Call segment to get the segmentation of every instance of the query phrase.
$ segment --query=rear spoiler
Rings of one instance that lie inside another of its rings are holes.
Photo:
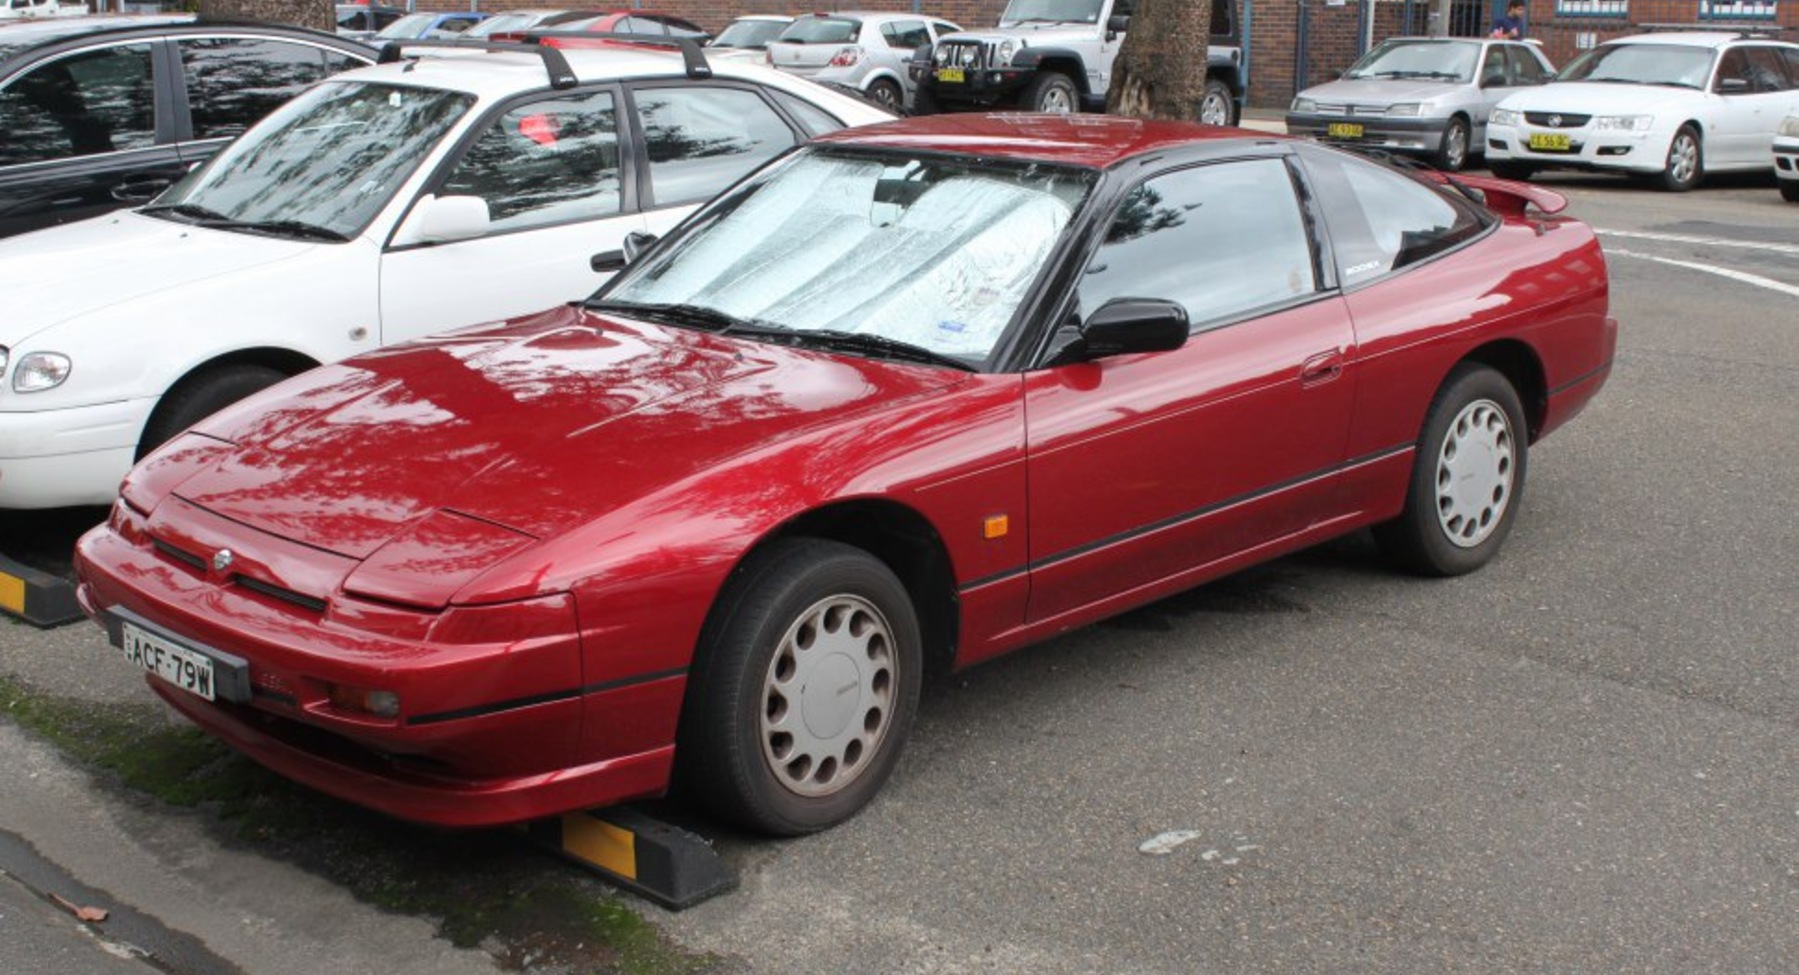
[[[1543,214],[1555,214],[1565,209],[1569,200],[1561,194],[1532,184],[1489,176],[1465,175],[1452,175],[1433,170],[1420,170],[1419,175],[1445,185],[1461,184],[1481,193],[1488,208],[1505,215],[1523,216],[1527,208],[1533,206]]]

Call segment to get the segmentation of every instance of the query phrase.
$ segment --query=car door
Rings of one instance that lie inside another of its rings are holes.
[[[1487,122],[1492,111],[1500,101],[1525,87],[1532,87],[1545,83],[1552,74],[1536,52],[1524,44],[1502,43],[1489,46],[1489,62],[1496,53],[1503,58],[1503,83],[1489,86],[1483,82],[1480,91],[1480,105],[1473,128],[1475,147],[1485,147]]]
[[[239,34],[177,36],[172,39],[183,82],[177,96],[177,137],[182,158],[189,166],[203,161],[254,123],[326,75],[372,62],[337,50],[294,40]]]
[[[442,164],[422,195],[474,197],[485,202],[490,222],[486,232],[472,238],[432,244],[390,244],[381,258],[381,317],[383,342],[390,343],[453,327],[521,315],[586,297],[613,272],[593,270],[594,254],[619,249],[627,233],[644,228],[633,181],[633,161],[620,120],[621,93],[611,86],[532,94],[504,105],[477,127],[464,146]]]
[[[1783,116],[1786,102],[1784,74],[1769,48],[1737,46],[1725,51],[1720,58],[1712,87],[1718,107],[1713,129],[1707,133],[1704,149],[1706,169],[1741,168],[1747,166],[1771,167],[1772,161],[1767,151],[1774,131]]]
[[[639,192],[646,230],[661,236],[701,204],[806,137],[789,125],[756,87],[716,81],[707,83],[642,84],[629,88],[643,174]]]
[[[915,50],[921,46],[931,45],[932,39],[924,20],[899,19],[885,22],[881,26],[881,44],[867,48],[871,58],[882,68],[890,72],[895,80],[899,82],[906,97],[910,97],[914,87],[906,66]]]
[[[1110,299],[1129,297],[1174,300],[1186,308],[1193,329],[1183,348],[1042,368],[1026,376],[1031,584],[1028,614],[1032,623],[1049,621],[1118,594],[1157,584],[1293,535],[1329,516],[1330,487],[1340,470],[1355,396],[1354,335],[1341,298],[1330,287],[1287,159],[1274,156],[1175,169],[1146,179],[1126,193],[1082,273],[1068,322],[1079,322]]]
[[[166,92],[169,74],[160,40],[140,40],[100,45],[53,55],[24,69],[0,85],[0,236],[82,219],[149,199],[185,171],[174,143],[174,116]]]

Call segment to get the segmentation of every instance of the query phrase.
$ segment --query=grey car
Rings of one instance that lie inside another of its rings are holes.
[[[856,88],[874,100],[897,111],[909,102],[914,88],[907,65],[916,50],[933,44],[939,36],[961,30],[956,24],[914,13],[861,11],[811,14],[798,17],[767,48],[768,62],[776,68],[823,83],[834,83]]]
[[[1363,57],[1338,80],[1303,90],[1294,100],[1285,120],[1289,133],[1428,157],[1438,169],[1459,171],[1484,142],[1489,113],[1502,98],[1525,87],[1543,84],[1554,75],[1553,67],[1534,42],[1489,39],[1409,38],[1389,38]]]

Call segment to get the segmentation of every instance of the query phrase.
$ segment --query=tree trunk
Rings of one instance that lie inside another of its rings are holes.
[[[1110,114],[1147,118],[1195,120],[1206,88],[1212,0],[1138,0],[1126,37],[1115,60],[1107,94],[1106,111]]]
[[[336,26],[335,5],[333,0],[201,0],[199,9],[201,17],[292,24],[333,33]]]

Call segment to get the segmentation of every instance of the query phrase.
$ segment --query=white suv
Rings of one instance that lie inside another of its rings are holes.
[[[519,316],[588,295],[620,266],[627,234],[665,232],[706,199],[813,134],[893,117],[861,100],[752,64],[707,64],[691,42],[682,55],[616,43],[600,50],[471,50],[351,71],[321,82],[268,116],[149,206],[10,238],[0,249],[0,509],[109,503],[124,472],[147,450],[237,398],[309,367],[448,328]]]
[[[1652,176],[1667,190],[1682,191],[1698,185],[1706,171],[1768,170],[1772,162],[1768,147],[1783,117],[1799,107],[1799,45],[1745,37],[1739,34],[1687,32],[1639,35],[1607,42],[1571,61],[1550,84],[1513,94],[1499,103],[1488,120],[1486,155],[1494,174],[1523,180],[1540,168],[1567,168],[1624,172]]]

